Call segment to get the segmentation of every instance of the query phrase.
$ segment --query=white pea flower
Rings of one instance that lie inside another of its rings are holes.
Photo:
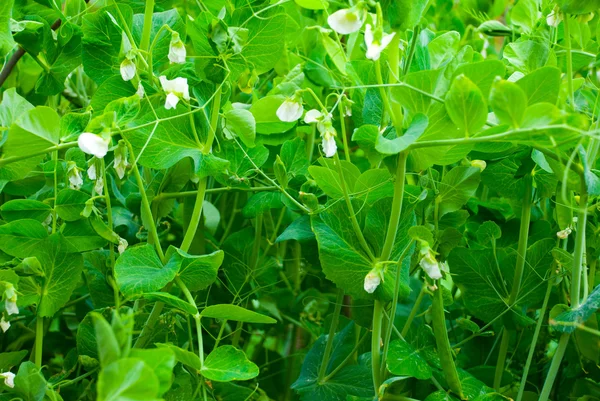
[[[389,45],[396,33],[386,34],[382,32],[374,32],[372,26],[367,23],[364,37],[367,48],[366,57],[369,59],[374,61],[379,59],[382,51]]]
[[[4,293],[5,299],[5,310],[8,315],[16,314],[20,313],[16,303],[17,301],[17,294],[13,284],[9,283],[5,283],[5,289]]]
[[[84,132],[78,136],[78,146],[84,153],[96,156],[98,158],[103,158],[108,151],[109,141],[96,134]]]
[[[560,23],[562,19],[559,13],[557,13],[555,9],[549,14],[547,15],[546,19],[547,25],[556,28]]]
[[[328,23],[333,30],[340,34],[350,34],[357,31],[362,27],[364,20],[364,13],[354,7],[349,9],[342,9],[335,12],[328,17]]]
[[[87,175],[90,180],[95,180],[97,176],[95,162],[92,162],[89,166],[88,170],[87,171]]]
[[[95,181],[94,190],[98,195],[102,195],[103,193],[103,191],[104,185],[102,176],[98,176]]]
[[[365,276],[364,281],[364,289],[367,293],[372,294],[378,287],[381,283],[381,277],[380,273],[378,269],[374,268]]]
[[[14,373],[10,372],[3,372],[5,373],[0,373],[0,377],[4,379],[4,384],[7,386],[11,388],[14,388],[14,379],[16,375]]]
[[[181,41],[179,33],[173,31],[170,43],[168,57],[170,63],[174,63],[181,64],[185,63],[186,59],[186,51],[185,44]]]
[[[118,250],[119,254],[120,254],[124,253],[128,246],[128,244],[127,240],[123,238],[119,238],[118,245]]]
[[[11,326],[10,322],[5,320],[4,316],[2,316],[2,318],[0,320],[0,327],[4,333],[5,332],[11,327]]]
[[[293,98],[287,99],[283,102],[277,110],[276,114],[278,118],[282,121],[287,122],[294,122],[301,118],[304,111],[300,96],[294,96]]]
[[[445,272],[446,273],[450,273],[449,266],[447,261],[443,261],[445,262],[440,262],[439,264],[441,271]]]
[[[138,84],[138,87],[136,93],[140,99],[144,99],[143,98],[145,94],[145,90],[141,82],[141,80]]]
[[[314,109],[311,109],[305,114],[304,118],[304,122],[308,124],[314,123],[318,123],[323,117],[323,113],[318,110]]]
[[[128,58],[125,58],[121,64],[120,67],[120,73],[124,81],[129,81],[135,77],[136,75],[136,66],[134,61]]]
[[[122,179],[125,175],[125,171],[128,166],[127,155],[127,149],[123,141],[120,141],[118,146],[114,152],[114,157],[113,166],[119,178]]]
[[[336,132],[333,126],[329,125],[324,132],[321,132],[322,141],[322,145],[323,151],[326,157],[333,157],[337,150],[337,145],[335,140]]]
[[[349,99],[344,95],[342,98],[341,102],[340,107],[342,107],[343,113],[345,116],[350,117],[352,116],[352,108],[354,104],[354,102],[353,101]]]
[[[442,275],[440,267],[440,263],[436,259],[435,255],[431,249],[428,244],[421,246],[420,253],[422,257],[419,264],[431,279],[441,279]]]
[[[472,160],[471,162],[471,166],[477,168],[479,168],[482,172],[487,167],[487,163],[483,160]]]
[[[556,233],[557,237],[560,239],[567,239],[570,234],[572,233],[572,229],[569,227],[566,228]]]
[[[186,78],[179,77],[172,80],[167,79],[165,75],[159,77],[159,79],[163,89],[167,94],[165,105],[165,109],[175,109],[181,97],[182,99],[190,101],[189,88]]]
[[[78,168],[75,162],[70,161],[68,162],[67,175],[70,183],[70,187],[77,190],[80,189],[83,184],[83,180],[81,172],[81,169]]]

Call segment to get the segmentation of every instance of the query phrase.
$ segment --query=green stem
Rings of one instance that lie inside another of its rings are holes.
[[[538,319],[531,343],[530,348],[524,369],[522,375],[521,381],[516,401],[521,401],[523,396],[528,376],[528,374],[535,352],[537,342],[541,329],[544,319],[549,299],[553,285],[553,281],[552,277],[548,280],[548,284],[546,292],[541,309],[540,310]]]
[[[230,187],[208,188],[205,190],[205,194],[209,194],[226,192],[230,191],[235,192],[255,192],[274,191],[279,189],[274,186],[266,186],[264,187],[250,187],[246,188],[240,187]],[[187,197],[192,197],[197,196],[198,192],[197,190],[193,191],[171,192],[163,192],[154,197],[153,201],[157,201],[169,199],[173,199]]]
[[[383,304],[380,300],[375,300],[374,304],[372,330],[371,353],[372,361],[372,372],[375,395],[378,395],[378,390],[381,384],[381,340],[383,316]]]
[[[402,337],[405,337],[410,329],[412,322],[418,311],[421,303],[423,299],[426,292],[425,290],[427,286],[423,285],[419,294],[413,306],[406,322],[403,328],[401,333]]]
[[[165,260],[165,256],[161,246],[155,222],[152,214],[152,210],[145,190],[144,182],[140,174],[133,149],[131,143],[127,141],[128,148],[133,160],[132,169],[137,182],[141,197],[142,205],[148,221],[147,222],[149,225],[148,229],[150,236],[154,242],[154,246],[163,264]]]
[[[19,156],[15,156],[7,157],[0,159],[0,167],[11,163],[20,161],[31,158],[37,156],[45,155],[50,152],[63,150],[78,146],[77,141],[69,142],[50,147],[43,150],[25,154]]]
[[[404,250],[397,263],[396,271],[395,284],[391,310],[389,319],[383,343],[383,349],[381,365],[381,377],[385,379],[387,371],[386,363],[387,355],[394,326],[394,321],[398,303],[402,271],[402,263],[410,250],[413,242],[411,240]]]
[[[448,335],[445,319],[441,282],[436,282],[438,287],[434,292],[432,296],[432,304],[431,309],[432,321],[438,353],[442,367],[443,372],[450,389],[462,399],[464,399],[461,384],[453,357]]]
[[[204,357],[203,340],[201,320],[200,314],[196,313],[193,317],[195,321],[198,340],[198,355],[199,355],[201,371],[202,371],[204,364]],[[175,280],[176,285],[180,288],[184,295],[187,301],[197,309],[196,303],[192,295],[187,287],[183,281],[177,276]],[[207,399],[206,387],[204,383],[202,383],[203,399],[206,401]],[[201,375],[200,371],[199,374]]]
[[[36,326],[35,349],[35,365],[41,369],[42,363],[43,347],[44,325],[44,318],[38,315],[36,318]]]
[[[342,141],[344,146],[345,158],[346,161],[351,162],[350,156],[350,152],[348,142],[346,130],[345,118],[344,111],[342,107],[338,107],[340,120],[341,130]]]
[[[207,154],[211,152],[212,146],[215,136],[217,130],[217,126],[221,104],[222,92],[224,84],[220,84],[217,88],[213,98],[211,113],[210,125],[206,142],[203,148],[203,153]]]
[[[575,246],[571,282],[571,289],[570,293],[571,301],[571,307],[574,309],[580,306],[581,282],[583,265],[583,261],[585,250],[586,238],[585,233],[587,221],[587,209],[588,195],[586,185],[584,180],[580,177],[581,183],[581,188],[577,226],[577,233]]]
[[[365,239],[357,219],[348,191],[344,177],[344,175],[340,160],[337,151],[334,156],[334,163],[338,169],[338,173],[340,182],[340,186],[342,190],[349,214],[350,220],[354,231],[363,249],[371,260],[374,260],[374,255]]]
[[[394,187],[394,193],[391,213],[390,216],[390,220],[387,231],[384,244],[381,255],[381,261],[386,261],[390,258],[400,222],[404,191],[406,168],[407,152],[401,152],[398,157],[396,176]]]
[[[207,177],[203,177],[198,183],[198,186],[196,194],[196,198],[191,218],[182,243],[180,249],[187,253],[193,241],[197,231],[201,218],[206,189],[207,183]]]
[[[384,107],[384,109],[389,115],[395,128],[398,126],[393,110],[390,103],[386,89],[383,85],[384,85],[381,68],[380,60],[375,61],[375,66],[376,78],[379,85],[380,96],[381,96]]]
[[[58,159],[58,151],[54,151],[52,155],[52,159],[54,162],[53,182],[54,200],[52,228],[52,233],[55,233],[57,228],[57,215],[56,206],[58,191],[57,173]]]
[[[532,194],[532,179],[531,175],[524,176],[525,182],[525,191],[522,203],[520,227],[517,254],[517,259],[511,292],[509,296],[508,305],[512,308],[516,301],[520,291],[526,259],[531,212]],[[506,358],[508,350],[511,331],[505,328],[503,335],[496,366],[494,381],[494,388],[499,389],[505,365]]]
[[[569,101],[573,110],[575,109],[574,91],[573,80],[573,72],[572,49],[569,21],[569,15],[565,14],[563,19],[566,53],[567,80],[567,85],[568,91]]]
[[[405,75],[409,72],[414,56],[416,49],[416,45],[418,38],[420,34],[420,28],[417,24],[414,29],[412,38],[411,39],[409,54],[403,69],[403,75]]]
[[[153,0],[146,0],[145,2],[144,21],[143,30],[141,39],[140,44],[140,49],[144,51],[148,51],[150,43],[150,38],[152,26],[152,22],[154,9],[154,5],[155,1]]]
[[[334,307],[334,310],[331,321],[326,345],[321,364],[319,369],[318,376],[318,383],[322,383],[327,372],[327,369],[333,348],[333,343],[335,336],[343,303],[344,291],[338,288],[338,291]]]
[[[107,218],[108,228],[112,231],[114,226],[112,213],[111,202],[110,198],[109,187],[106,177],[106,168],[104,159],[101,159],[102,180],[104,184],[103,189],[104,194],[103,197],[105,201],[107,213]],[[118,286],[116,284],[115,280],[110,280],[109,282],[113,288],[116,310],[119,310],[120,306],[120,299]],[[113,243],[109,243],[109,252],[111,265],[110,270],[114,278],[114,269],[116,258],[114,247]]]
[[[548,401],[553,385],[559,370],[562,359],[564,355],[569,342],[570,334],[565,332],[561,337],[546,378],[544,385],[540,394],[538,401]]]

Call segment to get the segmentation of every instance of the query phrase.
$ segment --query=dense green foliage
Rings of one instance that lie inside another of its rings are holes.
[[[0,289],[3,303],[0,322],[0,400],[197,401],[393,401],[600,400],[600,278],[599,152],[600,142],[600,0],[144,0],[0,0]]]

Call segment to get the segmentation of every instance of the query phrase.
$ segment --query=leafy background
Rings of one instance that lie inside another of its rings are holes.
[[[600,2],[596,0],[405,1],[245,0],[3,0],[0,4],[0,240],[0,288],[4,302],[0,347],[0,400],[260,400],[351,401],[382,400],[599,400],[600,394],[598,307],[598,149]],[[322,127],[298,118],[283,122],[277,110],[290,100],[329,115],[338,149],[333,159],[324,156]],[[187,79],[191,98],[168,110],[159,77]],[[395,35],[378,60],[366,59],[365,24]],[[108,153],[102,158],[86,155],[77,143],[83,131],[109,139]],[[364,24],[348,36],[337,33],[330,17],[341,10],[355,12]],[[174,32],[186,48],[185,63],[172,63],[168,57]],[[121,63],[131,58],[137,69],[133,80],[122,80]],[[366,292],[365,280],[373,273],[380,282],[372,293]],[[439,276],[427,269],[425,255],[432,257]]]

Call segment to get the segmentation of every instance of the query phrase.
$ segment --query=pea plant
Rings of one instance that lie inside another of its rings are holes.
[[[600,179],[598,165],[600,142],[600,0],[1,0],[0,5],[0,251],[0,400],[51,401],[293,401],[523,401],[600,400],[600,280],[597,273],[600,254]]]

